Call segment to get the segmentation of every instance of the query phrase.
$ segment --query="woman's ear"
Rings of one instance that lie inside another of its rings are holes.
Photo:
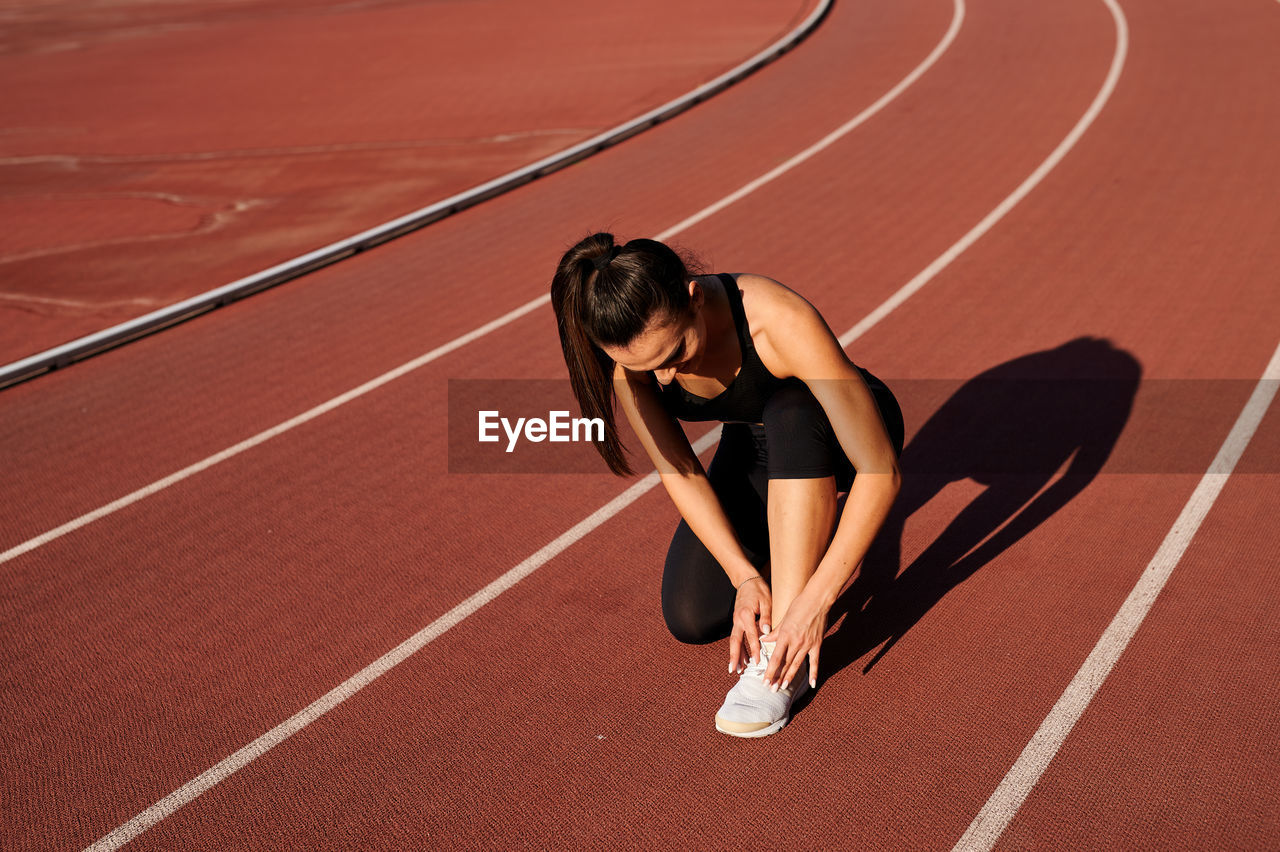
[[[690,306],[695,312],[701,309],[705,300],[705,290],[701,283],[695,278],[691,278],[689,284]]]

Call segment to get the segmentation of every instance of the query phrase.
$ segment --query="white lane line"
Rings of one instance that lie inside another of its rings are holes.
[[[462,336],[292,418],[90,512],[0,553],[0,564],[6,562],[120,510],[279,435],[310,421],[457,349],[541,306],[544,301],[534,300]]]
[[[955,846],[953,852],[985,852],[993,847],[1030,793],[1136,633],[1226,483],[1280,387],[1280,346],[1275,353],[1207,472],[1203,476],[1142,575],[1104,633],[1013,766]]]
[[[865,110],[814,144],[743,187],[673,226],[654,238],[662,241],[693,226],[745,197],[819,153],[864,123],[897,98],[931,68],[949,47],[958,33],[964,18],[965,10],[963,0],[956,0],[950,27],[942,39],[926,59],[893,88]]]
[[[1127,20],[1115,0],[1103,0],[1112,15],[1116,33],[1116,43],[1110,68],[1101,88],[1085,113],[1065,138],[1028,178],[972,229],[914,278],[869,314],[853,328],[838,339],[846,347],[912,296],[985,234],[1028,194],[1055,168],[1089,128],[1112,95],[1126,60],[1129,40]]]
[[[86,848],[92,852],[118,849],[169,815],[333,709],[513,586],[648,491],[659,482],[657,473],[650,473],[592,514],[386,654],[287,720],[229,756]],[[720,434],[717,428],[697,442],[694,447],[700,453],[713,444]]]
[[[821,0],[799,25],[750,58],[699,87],[626,122],[530,164],[388,222],[261,271],[117,325],[0,367],[0,387],[32,376],[40,372],[68,364],[141,335],[151,333],[193,314],[210,310],[266,288],[277,285],[431,223],[592,155],[674,116],[733,85],[794,46],[812,30],[827,13],[833,0]]]
[[[331,710],[475,612],[648,492],[660,481],[657,473],[651,473],[569,530],[373,663],[308,706],[140,813],[86,848],[95,852],[117,849]],[[461,338],[367,384],[383,384],[441,354],[446,347],[455,348],[550,301],[548,295],[530,302],[515,311],[471,333],[468,340]],[[954,40],[964,16],[964,0],[953,0],[953,21],[938,48],[920,66],[929,67]],[[720,429],[716,427],[695,442],[694,450],[701,454],[718,440]],[[273,434],[263,433],[242,444],[261,443],[280,431],[270,430]],[[351,399],[373,388],[366,385],[342,395]],[[317,408],[298,416],[309,420],[325,412]],[[224,452],[233,455],[249,447],[239,445]],[[123,500],[134,501],[148,495],[136,492]],[[291,421],[275,429],[282,431],[298,424]],[[670,228],[658,238],[667,238],[678,231]],[[348,399],[337,398],[327,411]],[[9,552],[0,555],[0,563],[11,557]],[[186,477],[204,467],[192,466]],[[218,462],[207,460],[204,468]],[[164,487],[173,483],[163,479]],[[884,106],[879,102],[870,109]]]
[[[191,476],[320,416],[493,331],[550,302],[550,294],[546,293],[494,320],[456,339],[276,426],[259,433],[233,446],[20,544],[0,553],[0,565],[154,494]],[[887,104],[887,98],[882,98],[833,133],[797,154],[783,164],[680,223],[659,233],[654,239],[666,240],[721,209],[795,167],[835,141],[837,134],[846,135]],[[963,20],[965,7],[963,0],[953,0],[953,16],[950,27],[933,51],[890,92],[895,98],[937,61],[954,40]]]

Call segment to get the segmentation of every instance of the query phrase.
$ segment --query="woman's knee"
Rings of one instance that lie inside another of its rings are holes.
[[[730,632],[731,623],[731,615],[717,614],[677,607],[674,611],[666,606],[664,601],[663,613],[668,630],[675,639],[681,643],[698,645],[712,643],[728,636]]]
[[[677,640],[689,644],[706,644],[728,635],[731,622],[735,590],[719,564],[682,520],[674,536],[665,561],[662,585],[662,611],[668,629]]]
[[[672,567],[669,560],[664,577],[662,596],[662,610],[665,623],[673,637],[684,644],[707,644],[729,635],[732,618],[734,595],[731,585],[717,564],[713,563],[718,578],[708,572],[698,571],[692,576],[679,570],[680,566]]]

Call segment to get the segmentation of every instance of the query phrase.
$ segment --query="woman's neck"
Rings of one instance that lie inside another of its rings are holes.
[[[703,315],[706,331],[706,351],[695,371],[684,375],[690,380],[684,383],[690,392],[705,396],[714,394],[716,385],[726,387],[741,369],[742,356],[730,298],[725,290],[726,286],[718,276],[708,276],[701,281],[705,294]]]

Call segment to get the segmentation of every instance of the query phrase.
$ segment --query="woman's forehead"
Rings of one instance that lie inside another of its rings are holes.
[[[646,329],[626,346],[605,347],[618,356],[615,360],[644,369],[652,369],[660,366],[682,340],[685,332],[685,322],[668,318],[661,321],[651,320]]]

